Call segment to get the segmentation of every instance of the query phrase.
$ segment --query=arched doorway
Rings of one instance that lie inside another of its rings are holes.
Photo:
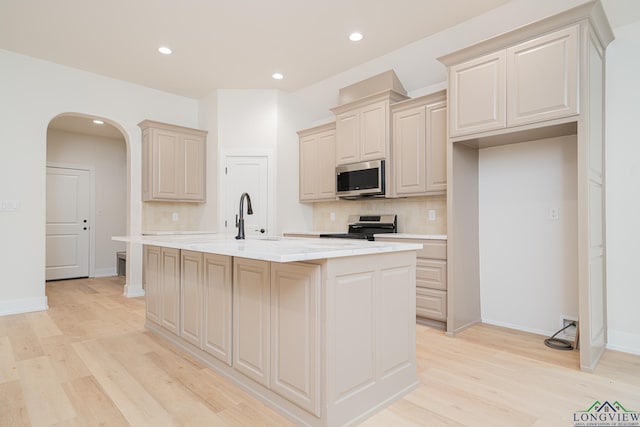
[[[117,253],[127,251],[124,243],[111,241],[112,235],[126,235],[129,214],[127,193],[129,187],[127,142],[124,133],[107,119],[72,113],[66,113],[57,116],[50,121],[47,131],[47,211],[46,274],[47,280],[80,277],[96,277],[113,276],[118,273]]]

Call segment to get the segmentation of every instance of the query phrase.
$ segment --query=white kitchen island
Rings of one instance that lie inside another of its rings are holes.
[[[214,236],[180,235],[113,238],[144,245],[143,279],[147,302],[147,328],[164,338],[261,399],[299,425],[334,426],[357,424],[417,386],[415,351],[415,279],[416,251],[423,245],[336,239],[274,238],[238,240]]]

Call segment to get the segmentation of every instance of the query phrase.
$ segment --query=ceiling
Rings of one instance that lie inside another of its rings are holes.
[[[114,139],[124,139],[122,132],[114,126],[107,123],[99,124],[95,124],[92,117],[69,115],[63,115],[55,118],[51,121],[48,128],[61,131],[91,135]]]
[[[1,0],[0,5],[0,48],[76,68],[193,98],[201,98],[216,89],[279,89],[291,91],[305,87],[476,16],[507,2],[506,0],[192,0]],[[353,30],[363,33],[365,39],[356,43],[349,41],[348,36]],[[157,50],[163,44],[174,50],[172,55],[161,55]],[[275,72],[282,72],[286,78],[277,82],[270,77]]]
[[[98,74],[197,99],[216,89],[277,89],[293,91],[313,84],[493,9],[511,0],[173,0],[0,0],[0,48]],[[96,126],[87,118],[59,117],[50,124],[52,128],[113,138],[121,137],[121,132],[109,125]],[[610,22],[614,28],[640,20],[640,0],[602,0]],[[365,39],[356,43],[349,41],[348,36],[353,30],[362,32]],[[168,56],[158,53],[157,48],[162,45],[171,47],[174,53]],[[286,77],[278,82],[270,78],[273,72],[281,72]]]

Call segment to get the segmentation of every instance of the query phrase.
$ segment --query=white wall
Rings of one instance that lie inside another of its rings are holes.
[[[614,30],[616,37],[607,50],[606,99],[606,187],[607,261],[608,347],[640,354],[640,311],[637,306],[640,299],[640,268],[638,244],[640,236],[640,143],[638,124],[640,117],[638,103],[640,99],[640,21]]]
[[[0,269],[4,277],[0,283],[0,314],[42,309],[47,307],[45,292],[45,206],[46,136],[48,124],[55,116],[66,112],[81,113],[103,117],[122,131],[128,144],[128,162],[131,166],[129,203],[130,217],[127,233],[139,234],[141,221],[141,170],[141,135],[136,123],[148,119],[195,127],[197,118],[197,101],[189,99],[16,54],[0,50],[0,92],[3,98],[0,107],[0,200],[16,200],[20,204],[16,212],[0,212]],[[141,247],[129,245],[127,289],[131,295],[141,292]]]
[[[126,235],[127,197],[126,144],[124,140],[62,131],[50,128],[47,133],[47,162],[71,164],[92,167],[95,173],[95,186],[93,190],[95,195],[95,223],[91,225],[95,235],[95,251],[89,255],[94,258],[95,276],[112,276],[116,274],[116,252],[126,250],[124,242],[118,242],[111,240],[112,236]]]
[[[547,335],[551,335],[562,326],[562,315],[576,319],[578,314],[577,259],[577,145],[575,136],[562,137],[483,149],[479,154],[479,204],[481,315],[484,322]],[[559,220],[553,220],[548,217],[550,208],[559,208]]]
[[[218,90],[217,95],[217,121],[218,125],[217,136],[218,141],[219,213],[219,233],[225,233],[224,221],[227,204],[227,194],[225,190],[224,161],[227,155],[265,155],[269,157],[269,183],[268,230],[276,229],[277,210],[276,212],[277,194],[275,190],[277,169],[278,131],[277,127],[278,107],[277,91],[273,90]],[[230,235],[235,234],[234,226],[232,221],[228,221],[228,227],[225,232]],[[229,195],[231,206],[236,206],[239,195]]]

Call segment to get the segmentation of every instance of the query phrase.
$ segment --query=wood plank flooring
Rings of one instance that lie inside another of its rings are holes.
[[[54,282],[47,283],[48,311],[0,317],[0,426],[289,426],[290,422],[225,379],[217,375],[185,354],[156,338],[144,329],[144,298],[122,298],[123,280],[117,277]],[[578,370],[578,353],[547,349],[541,336],[479,324],[450,339],[441,331],[418,324],[416,328],[419,384],[417,389],[364,422],[363,426],[573,426],[573,413],[587,408],[597,400],[619,401],[629,410],[640,411],[640,356],[608,351],[593,375]]]

